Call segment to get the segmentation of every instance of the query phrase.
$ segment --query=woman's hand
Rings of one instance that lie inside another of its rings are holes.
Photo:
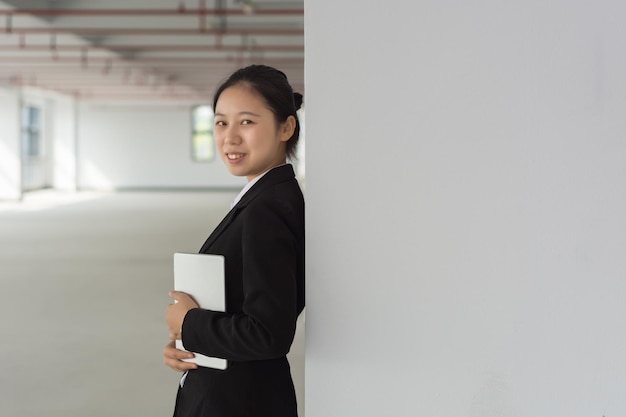
[[[165,365],[166,365],[175,371],[183,372],[188,370],[197,369],[198,366],[194,363],[181,360],[195,357],[193,353],[177,349],[175,346],[175,341],[171,341],[171,342],[167,344],[163,351],[164,361]]]
[[[181,338],[180,332],[181,332],[183,320],[188,311],[194,308],[199,308],[198,304],[187,294],[179,291],[170,291],[169,296],[176,301],[176,303],[168,305],[166,309],[166,320],[169,331],[169,338],[172,340],[176,340]]]

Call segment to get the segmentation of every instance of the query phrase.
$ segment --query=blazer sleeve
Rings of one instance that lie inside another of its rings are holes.
[[[182,332],[183,342],[187,350],[235,361],[270,359],[284,356],[288,353],[295,333],[295,325],[297,317],[297,251],[299,246],[297,229],[294,223],[297,216],[285,201],[272,201],[270,205],[267,201],[248,207],[240,213],[242,224],[242,275],[244,296],[243,307],[240,313],[224,313],[201,309],[190,310],[185,317]]]

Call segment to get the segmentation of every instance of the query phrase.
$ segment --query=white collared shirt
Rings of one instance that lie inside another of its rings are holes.
[[[287,164],[282,164],[275,167],[273,167],[262,173],[247,183],[234,200],[231,204],[231,209],[238,203],[248,190],[266,174],[271,170],[278,167],[282,166]]]

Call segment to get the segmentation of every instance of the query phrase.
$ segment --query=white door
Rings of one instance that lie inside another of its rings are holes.
[[[47,170],[42,127],[43,114],[40,107],[27,104],[22,107],[21,124],[22,146],[22,189],[26,191],[44,188],[47,184],[47,180],[46,176]]]

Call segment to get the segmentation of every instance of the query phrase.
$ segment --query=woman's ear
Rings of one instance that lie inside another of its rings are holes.
[[[285,142],[289,140],[293,136],[296,126],[296,121],[295,116],[291,115],[280,125],[280,141]]]

